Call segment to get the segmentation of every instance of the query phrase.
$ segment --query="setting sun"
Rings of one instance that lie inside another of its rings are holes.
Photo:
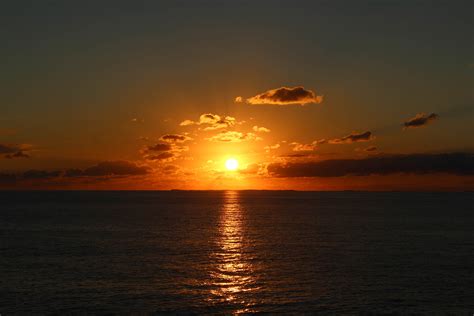
[[[226,160],[225,165],[228,170],[233,171],[237,169],[239,165],[238,161],[236,159],[232,158]]]

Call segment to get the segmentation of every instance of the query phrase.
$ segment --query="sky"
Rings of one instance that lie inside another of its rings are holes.
[[[0,3],[0,57],[2,61],[0,76],[0,189],[144,189],[149,190],[190,189],[401,190],[474,190],[474,112],[473,1],[179,1],[7,1]],[[227,159],[238,160],[237,170],[226,169]]]

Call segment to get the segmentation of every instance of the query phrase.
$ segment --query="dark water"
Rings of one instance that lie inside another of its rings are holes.
[[[245,312],[347,314],[460,314],[471,315],[474,311],[474,238],[473,193],[366,193],[344,192],[323,193],[305,192],[0,192],[0,314],[5,315],[13,313],[129,313],[154,312],[227,314]]]

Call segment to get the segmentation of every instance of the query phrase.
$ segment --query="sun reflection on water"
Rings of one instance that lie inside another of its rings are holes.
[[[214,301],[222,303],[235,304],[239,309],[234,313],[245,313],[256,312],[252,307],[254,303],[252,297],[254,292],[258,290],[256,283],[256,279],[248,247],[249,243],[245,236],[245,212],[240,203],[238,191],[226,191],[224,198],[224,202],[220,211],[219,221],[218,226],[217,249],[212,255],[212,259],[215,264],[215,268],[211,274],[212,287],[211,292]]]

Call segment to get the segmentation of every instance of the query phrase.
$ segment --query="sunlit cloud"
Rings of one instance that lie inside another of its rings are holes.
[[[373,140],[375,138],[370,131],[365,131],[367,132],[359,133],[353,133],[348,135],[341,138],[332,139],[328,140],[329,145],[330,144],[345,144],[359,142],[364,142]]]
[[[403,125],[405,129],[422,127],[438,119],[440,117],[436,113],[432,113],[428,115],[424,113],[419,113],[414,117],[409,119],[403,123]]]
[[[281,163],[275,163],[269,164],[267,168],[270,174],[276,177],[338,177],[352,175],[359,176],[396,174],[397,173],[423,174],[434,173],[445,173],[463,176],[474,175],[474,155],[470,153],[446,153],[444,154],[422,154],[400,155],[378,157],[371,157],[363,159],[335,159],[319,161],[305,162]]]
[[[323,100],[323,96],[318,96],[312,90],[308,90],[301,86],[295,87],[282,87],[275,89],[269,90],[250,98],[246,100],[247,103],[256,105],[258,104],[281,105],[291,105],[296,104],[303,105],[311,103],[320,104]],[[235,102],[239,102],[237,100],[239,97],[237,97]],[[240,101],[242,101],[240,96]]]
[[[243,133],[236,131],[224,131],[226,132],[221,132],[215,135],[205,139],[207,140],[217,142],[240,142],[250,140],[262,140],[262,139],[253,133]]]
[[[313,151],[315,148],[316,147],[312,144],[305,144],[294,142],[293,143],[289,144],[293,146],[292,150],[295,151]]]
[[[198,121],[193,121],[188,119],[181,122],[179,126],[203,125],[206,126],[202,129],[207,130],[213,130],[231,127],[237,123],[235,118],[230,116],[221,117],[220,115],[209,113],[205,113],[200,116]]]
[[[254,126],[252,127],[253,131],[258,132],[262,132],[266,133],[270,132],[270,129],[264,127]]]
[[[280,148],[281,146],[278,142],[277,144],[265,146],[264,149],[267,152],[271,152],[269,151],[274,150]]]

